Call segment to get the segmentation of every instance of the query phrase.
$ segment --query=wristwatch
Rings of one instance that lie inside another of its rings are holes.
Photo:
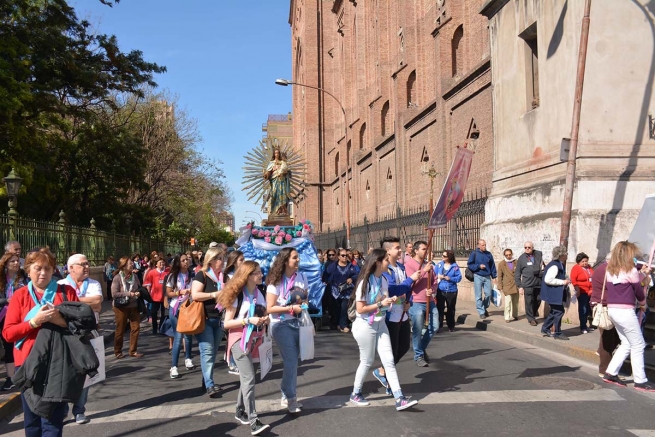
[[[382,302],[383,301],[378,302],[377,305],[378,309],[381,309],[383,305]]]

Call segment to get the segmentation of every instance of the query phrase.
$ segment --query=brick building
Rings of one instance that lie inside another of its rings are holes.
[[[343,104],[346,122],[338,103],[328,95],[307,87],[293,86],[293,143],[304,151],[308,160],[307,197],[299,206],[299,212],[317,224],[321,232],[344,228],[346,219],[346,177],[350,180],[351,222],[353,227],[365,222],[374,223],[404,211],[428,205],[431,180],[420,172],[424,163],[433,164],[440,173],[434,181],[434,195],[437,199],[457,146],[469,143],[476,151],[467,192],[482,192],[491,187],[493,164],[492,104],[489,39],[486,17],[478,14],[485,0],[444,0],[420,2],[397,0],[359,2],[352,0],[291,0],[289,20],[292,42],[293,81],[327,90]]]

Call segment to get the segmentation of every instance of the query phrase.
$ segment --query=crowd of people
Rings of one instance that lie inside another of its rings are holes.
[[[225,337],[225,357],[229,373],[239,376],[240,384],[234,417],[257,435],[270,427],[259,420],[255,406],[255,364],[259,345],[269,329],[284,364],[280,388],[280,405],[294,415],[302,412],[296,385],[300,352],[299,315],[305,310],[310,286],[300,267],[299,253],[291,247],[279,251],[265,279],[258,263],[244,259],[244,253],[213,242],[205,252],[122,256],[117,262],[110,256],[102,269],[107,291],[104,297],[101,284],[90,278],[90,263],[84,254],[71,254],[64,268],[59,268],[49,248],[35,248],[22,259],[20,242],[10,241],[0,261],[0,326],[7,376],[1,390],[13,390],[15,373],[25,362],[43,327],[67,328],[67,321],[57,308],[63,302],[82,302],[94,312],[97,323],[103,299],[111,300],[115,320],[114,355],[117,360],[144,357],[138,348],[141,323],[147,319],[152,325],[152,334],[169,336],[170,379],[181,378],[178,364],[180,352],[185,351],[185,369],[193,370],[193,336],[197,344],[202,377],[201,385],[210,399],[221,395],[222,389],[213,375],[219,347]],[[625,386],[617,371],[630,355],[636,390],[655,391],[644,372],[643,350],[646,346],[642,333],[647,290],[652,284],[650,267],[636,262],[640,252],[633,243],[618,242],[607,261],[592,269],[587,254],[579,253],[570,274],[566,275],[567,248],[556,246],[548,264],[531,242],[524,243],[524,252],[516,260],[511,249],[506,249],[498,266],[482,239],[468,259],[464,275],[457,263],[453,250],[443,250],[439,261],[429,254],[426,240],[406,244],[403,251],[399,238],[388,236],[365,255],[342,248],[317,251],[323,270],[322,279],[326,286],[322,302],[333,329],[352,334],[358,346],[360,360],[349,401],[356,406],[370,405],[361,389],[378,352],[382,366],[371,371],[400,411],[416,405],[418,401],[403,393],[395,366],[412,349],[414,363],[421,368],[431,365],[427,350],[435,334],[445,331],[454,332],[458,287],[464,276],[473,282],[478,317],[487,318],[493,287],[504,295],[504,319],[508,323],[518,320],[519,295],[524,295],[526,320],[536,327],[541,300],[548,303],[548,313],[540,329],[543,335],[565,341],[561,326],[565,305],[572,296],[577,297],[581,334],[595,330],[590,321],[593,306],[606,306],[614,328],[601,330],[599,343],[600,373],[605,382]],[[36,413],[22,395],[26,435],[60,435],[70,402],[76,423],[89,423],[84,413],[89,391],[87,386],[75,399],[61,398],[46,418]],[[191,336],[178,331],[180,309],[201,302],[202,329]],[[125,355],[123,334],[129,326],[129,346]]]

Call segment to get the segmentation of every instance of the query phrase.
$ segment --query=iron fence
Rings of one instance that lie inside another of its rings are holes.
[[[174,253],[188,249],[185,245],[168,241],[163,238],[126,235],[96,229],[92,220],[89,228],[67,225],[62,215],[59,222],[48,222],[19,217],[14,219],[4,215],[0,215],[0,234],[3,244],[8,241],[15,240],[20,241],[24,254],[33,247],[49,246],[60,264],[65,262],[71,253],[80,253],[85,254],[92,265],[103,265],[110,254],[117,259],[123,256],[138,252],[143,254],[155,251],[167,253]]]
[[[403,212],[399,210],[388,216],[383,217],[376,222],[370,223],[365,219],[363,224],[351,228],[351,247],[365,253],[371,247],[376,248],[383,237],[390,235],[399,237],[402,243],[420,240],[427,240],[428,232],[426,228],[429,217],[429,205],[424,205]],[[446,249],[452,249],[457,257],[468,257],[471,251],[475,249],[480,235],[480,226],[484,223],[486,196],[477,198],[472,196],[463,202],[454,217],[450,220],[445,228],[435,230],[432,245],[435,251],[440,251]],[[345,225],[343,229],[316,234],[315,244],[318,249],[346,247],[346,232]]]

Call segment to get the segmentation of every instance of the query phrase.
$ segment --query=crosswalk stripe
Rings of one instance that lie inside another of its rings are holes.
[[[645,430],[631,429],[626,430],[638,437],[655,437],[655,430]]]
[[[419,401],[419,405],[443,405],[466,404],[502,403],[551,402],[582,402],[605,401],[625,401],[615,390],[607,389],[595,389],[582,391],[562,390],[513,390],[493,391],[426,393],[412,396]],[[85,413],[95,424],[125,421],[176,418],[195,416],[209,415],[214,412],[223,413],[235,413],[235,401],[211,401],[212,402],[164,405],[127,410],[121,409],[89,412]],[[321,410],[343,408],[360,408],[349,403],[347,396],[332,396],[299,398],[305,410]],[[261,399],[256,401],[256,408],[259,413],[281,411],[280,398],[275,399]],[[371,407],[394,407],[393,397],[377,394],[366,397],[371,403]],[[17,417],[11,422],[22,421],[22,415]],[[655,437],[651,434],[644,434],[643,437]]]

